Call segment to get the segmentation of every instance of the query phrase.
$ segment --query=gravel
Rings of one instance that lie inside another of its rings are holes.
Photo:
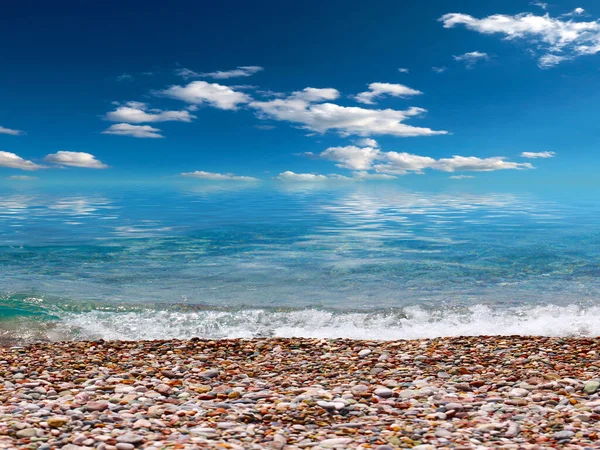
[[[414,448],[418,450],[455,449],[482,449],[599,448],[600,418],[600,338],[510,337],[465,337],[393,342],[307,339],[263,339],[61,342],[0,349],[0,449],[80,450],[189,449],[380,449]]]

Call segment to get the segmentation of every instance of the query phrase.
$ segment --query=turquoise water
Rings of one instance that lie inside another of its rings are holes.
[[[127,339],[186,337],[317,336],[385,339],[490,334],[600,335],[600,226],[600,201],[592,195],[563,195],[528,192],[413,189],[389,183],[220,185],[175,183],[170,186],[136,186],[72,188],[2,188],[0,199],[0,311],[5,334],[27,340],[86,338]]]

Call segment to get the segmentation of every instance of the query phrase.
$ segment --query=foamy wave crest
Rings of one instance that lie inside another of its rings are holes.
[[[450,336],[501,335],[587,336],[600,336],[600,307],[562,306],[548,306],[524,307],[501,310],[479,305],[460,310],[427,310],[417,307],[407,308],[401,311],[375,312],[335,312],[312,309],[289,311],[278,311],[262,309],[253,309],[229,311],[203,310],[199,311],[143,310],[135,312],[95,311],[64,314],[54,330],[55,337],[82,339],[133,340],[208,338],[215,339],[228,338],[276,337],[348,338],[383,340],[429,338]]]

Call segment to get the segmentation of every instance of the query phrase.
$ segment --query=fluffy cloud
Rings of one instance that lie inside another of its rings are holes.
[[[117,107],[117,109],[106,114],[105,119],[114,122],[137,123],[147,123],[171,121],[191,122],[195,117],[188,110],[172,111],[165,111],[158,109],[149,109],[147,104],[139,102],[128,102],[124,105]]]
[[[385,134],[399,136],[425,136],[447,134],[447,131],[436,131],[429,128],[415,127],[402,123],[409,118],[422,115],[427,110],[420,108],[412,107],[405,110],[381,109],[367,109],[359,107],[346,107],[324,101],[336,98],[339,93],[334,89],[323,89],[307,88],[302,91],[296,92],[285,98],[278,98],[267,101],[253,101],[248,105],[257,110],[259,118],[286,121],[299,124],[301,128],[320,133],[324,133],[330,130],[337,131],[341,136],[355,135],[362,136],[381,135]]]
[[[238,77],[249,77],[265,69],[259,66],[239,66],[235,69],[227,71],[219,71],[203,73],[198,73],[189,69],[183,68],[176,71],[177,74],[185,78],[193,78],[197,77],[199,78],[206,77],[216,79],[226,79]]]
[[[23,131],[14,129],[11,129],[0,126],[0,134],[5,134],[17,136],[19,135],[23,135],[24,133]]]
[[[56,153],[47,155],[44,159],[45,161],[64,166],[95,169],[104,169],[109,166],[96,159],[94,155],[83,152],[59,151]]]
[[[409,69],[407,68],[398,68],[398,71],[401,73],[409,73]]]
[[[378,159],[384,163],[375,165],[373,167],[377,172],[398,175],[403,175],[411,172],[418,173],[422,173],[423,169],[432,168],[437,160],[430,157],[426,157],[403,152],[382,152]]]
[[[557,153],[550,151],[545,151],[543,152],[522,152],[520,156],[524,158],[528,158],[532,159],[539,158],[550,158],[554,157]]]
[[[461,55],[454,55],[453,58],[456,61],[463,62],[468,69],[473,68],[476,63],[480,61],[483,61],[491,59],[487,53],[476,51],[465,53]]]
[[[109,126],[109,128],[102,132],[102,134],[106,134],[128,136],[139,138],[162,138],[164,137],[160,134],[161,130],[148,125],[133,125],[125,123],[120,123]]]
[[[395,97],[408,97],[422,94],[422,92],[408,87],[401,84],[393,84],[389,83],[375,82],[368,85],[369,90],[358,94],[354,97],[358,102],[366,104],[373,104],[375,103],[374,99],[377,99],[387,95]]]
[[[443,66],[439,67],[433,66],[432,69],[434,72],[439,74],[444,73],[447,69],[447,67]]]
[[[308,102],[319,102],[331,100],[335,100],[339,98],[340,94],[338,90],[333,88],[316,88],[308,87],[300,91],[293,92],[289,98]]]
[[[305,182],[322,181],[326,181],[329,179],[326,175],[303,173],[295,173],[291,171],[286,171],[279,174],[275,179],[282,181]]]
[[[291,182],[301,182],[305,183],[331,181],[357,181],[380,180],[386,180],[395,179],[395,177],[390,175],[385,174],[369,173],[365,171],[360,171],[352,172],[351,176],[347,176],[336,174],[331,174],[327,175],[306,173],[295,173],[291,171],[286,171],[279,174],[275,179],[280,181]]]
[[[403,175],[409,173],[422,173],[426,169],[448,172],[465,171],[481,172],[514,169],[531,169],[534,167],[529,163],[521,163],[508,161],[503,157],[480,158],[476,157],[453,156],[449,158],[436,159],[431,157],[417,155],[405,152],[397,152],[391,151],[385,152],[375,148],[367,147],[345,146],[347,147],[331,147],[317,155],[309,155],[336,162],[338,167],[361,171],[373,170],[379,174],[396,175]]]
[[[563,14],[563,17],[573,17],[586,15],[585,10],[584,8],[578,7],[572,11],[566,14]]]
[[[194,81],[184,86],[176,85],[158,93],[162,95],[194,104],[208,104],[214,107],[225,110],[234,110],[238,109],[239,105],[247,103],[251,101],[250,97],[244,93],[236,91],[227,86],[225,86],[215,83],[210,83],[203,81]]]
[[[361,148],[354,146],[347,146],[343,147],[330,147],[319,155],[321,158],[338,162],[335,166],[342,168],[361,171],[370,169],[374,160],[381,154],[380,150],[370,147]]]
[[[26,170],[36,170],[40,169],[45,168],[45,166],[39,165],[32,162],[33,161],[26,160],[13,153],[2,151],[0,151],[0,167],[12,168]]]
[[[366,147],[378,148],[379,146],[378,142],[374,139],[370,138],[363,138],[356,141],[357,146]]]
[[[482,158],[474,157],[454,156],[450,158],[444,158],[437,160],[432,168],[446,172],[465,171],[485,172],[490,171],[513,169],[533,169],[533,166],[529,163],[521,163],[506,161],[504,157],[498,157]]]
[[[543,50],[544,54],[539,58],[538,63],[540,67],[547,68],[568,60],[584,55],[590,55],[600,52],[600,23],[596,21],[575,21],[568,19],[554,18],[547,14],[541,16],[530,13],[522,13],[514,15],[497,14],[479,19],[466,14],[456,13],[451,13],[443,16],[439,19],[445,28],[451,28],[457,26],[463,26],[471,30],[484,34],[502,34],[506,40],[515,40],[520,39],[531,43],[535,48]]]
[[[194,178],[207,180],[214,181],[260,181],[256,178],[247,176],[239,176],[232,174],[228,173],[224,174],[202,171],[194,171],[194,172],[181,173],[182,177]]]
[[[454,176],[450,176],[449,179],[461,180],[464,179],[471,179],[475,178],[474,176],[464,175],[452,175]]]

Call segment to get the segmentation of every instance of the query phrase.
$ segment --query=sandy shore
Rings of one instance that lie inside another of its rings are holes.
[[[395,342],[301,339],[225,340],[221,341],[81,342],[46,344],[0,349],[0,448],[131,450],[135,448],[321,449],[330,448],[388,449],[393,448],[437,449],[442,448],[600,448],[600,382],[600,339],[509,337],[477,337]]]

